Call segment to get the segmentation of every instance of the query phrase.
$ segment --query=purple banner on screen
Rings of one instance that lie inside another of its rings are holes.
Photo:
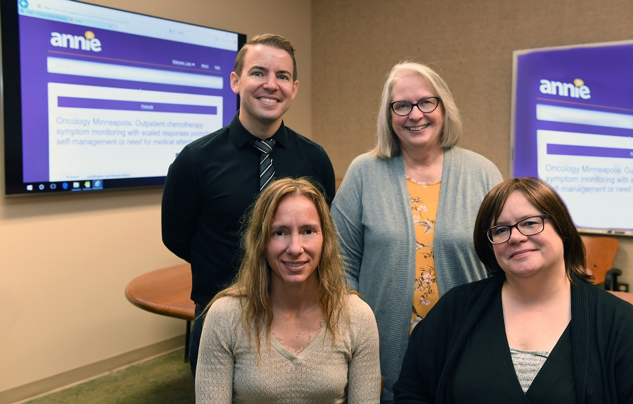
[[[633,169],[633,122],[630,117],[633,106],[633,41],[516,51],[514,55],[513,164],[513,177],[537,177],[546,182],[556,190],[568,208],[575,226],[593,232],[619,234],[623,232],[633,235]]]
[[[633,136],[633,130],[567,123],[543,121],[538,120],[536,114],[536,104],[544,104],[565,107],[619,113],[630,111],[633,104],[633,43],[598,46],[582,46],[563,48],[538,49],[515,52],[514,60],[515,76],[515,90],[513,170],[512,175],[538,177],[537,130],[546,130],[628,137]]]
[[[21,15],[19,19],[19,28],[21,33],[20,56],[21,74],[24,80],[22,84],[22,104],[30,106],[23,109],[23,177],[25,182],[49,181],[49,141],[47,84],[52,83],[77,84],[78,85],[218,96],[224,100],[222,124],[228,124],[237,110],[237,97],[230,88],[229,79],[237,52],[119,32]],[[78,60],[97,61],[135,67],[151,65],[166,71],[183,72],[223,77],[223,89],[183,86],[166,83],[150,83],[92,77],[68,74],[49,73],[47,69],[48,56]],[[102,49],[98,53],[77,49],[54,47],[51,43],[51,36],[54,32],[83,37],[88,30],[100,40]],[[159,112],[177,112],[218,115],[218,110],[211,111],[210,107],[183,105],[184,110],[177,110],[174,104],[163,104],[164,109],[153,109]],[[198,66],[209,66],[215,69],[192,68],[173,65],[173,60],[187,60]],[[113,108],[104,105],[86,108],[119,109],[134,111],[152,111],[129,107],[124,104]],[[157,108],[159,104],[149,103]]]
[[[61,107],[95,109],[118,110],[152,112],[160,112],[183,113],[194,114],[213,115],[217,115],[217,107],[213,106],[207,106],[180,104],[171,104],[151,102],[128,101],[105,99],[95,99],[68,97],[58,97],[58,106]]]
[[[633,150],[629,149],[584,146],[555,144],[547,144],[547,154],[581,156],[601,157],[620,158],[633,158]]]

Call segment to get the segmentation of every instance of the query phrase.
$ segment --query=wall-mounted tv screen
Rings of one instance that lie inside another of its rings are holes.
[[[237,96],[231,91],[229,78],[238,51],[245,42],[246,35],[67,0],[1,0],[2,54],[6,195],[16,195],[94,191],[162,185],[170,164],[186,144],[229,123],[238,108]]]
[[[633,41],[528,50],[514,52],[513,175],[537,177],[550,184],[565,201],[577,228],[582,232],[633,236]]]

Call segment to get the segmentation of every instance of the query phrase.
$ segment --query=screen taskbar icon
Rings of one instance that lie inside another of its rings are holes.
[[[49,193],[54,192],[81,191],[103,190],[103,180],[99,179],[95,180],[68,181],[48,182],[29,183],[25,184],[25,190],[30,193],[48,192]]]

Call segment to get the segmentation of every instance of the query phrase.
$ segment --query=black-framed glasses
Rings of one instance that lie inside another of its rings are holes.
[[[544,231],[545,218],[549,218],[549,215],[537,215],[539,216],[534,216],[523,219],[513,225],[500,225],[490,228],[487,232],[487,236],[489,240],[493,245],[505,243],[511,239],[512,228],[516,228],[519,232],[525,236],[530,236],[538,234]]]
[[[409,115],[412,111],[413,107],[415,106],[423,113],[430,113],[434,111],[438,106],[441,100],[440,97],[425,97],[416,103],[412,103],[408,101],[396,101],[389,104],[392,110],[396,115],[403,116]]]

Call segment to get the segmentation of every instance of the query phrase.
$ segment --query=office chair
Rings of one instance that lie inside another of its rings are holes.
[[[598,236],[580,235],[585,246],[586,252],[587,269],[594,277],[593,283],[607,290],[618,291],[618,284],[617,279],[622,273],[621,269],[613,268],[613,264],[619,244],[617,239],[609,237]]]

